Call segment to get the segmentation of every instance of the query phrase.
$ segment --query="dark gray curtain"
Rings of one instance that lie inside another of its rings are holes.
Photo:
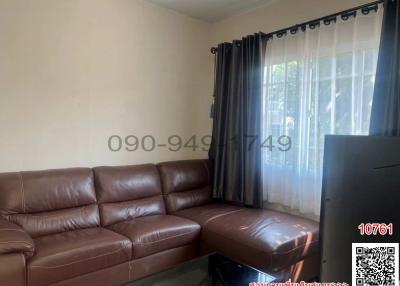
[[[370,135],[395,136],[400,136],[400,0],[386,0],[383,21],[382,31],[376,76],[374,94],[371,117],[370,131]]]
[[[212,140],[209,156],[214,163],[214,178],[213,193],[216,198],[242,205],[257,207],[262,207],[261,164],[260,131],[263,76],[266,39],[260,34],[256,34],[231,43],[219,44],[218,49],[216,67],[216,78],[214,112],[214,118]]]

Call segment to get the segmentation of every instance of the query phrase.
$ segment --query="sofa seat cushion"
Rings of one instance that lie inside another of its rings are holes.
[[[227,215],[241,210],[243,209],[239,207],[226,204],[218,203],[214,203],[187,209],[173,213],[173,214],[177,216],[186,218],[197,222],[202,226],[211,221],[219,217]]]
[[[34,240],[36,248],[35,256],[30,259],[28,263],[28,273],[29,285],[33,286],[50,284],[109,267],[129,261],[132,253],[130,240],[118,234],[106,229],[100,228],[92,228],[61,233],[37,238]]]
[[[318,245],[319,227],[318,223],[304,218],[270,210],[252,209],[244,209],[214,219],[205,224],[203,228],[202,235],[203,241],[218,251],[238,260],[264,271],[277,271],[290,266],[307,257],[317,253]]]
[[[196,223],[186,219],[169,215],[156,215],[152,216],[146,216],[108,226],[110,229],[127,237],[132,241],[133,255],[134,259],[143,257],[160,252],[165,250],[174,248],[189,244],[195,241],[199,238],[200,230],[200,226]]]

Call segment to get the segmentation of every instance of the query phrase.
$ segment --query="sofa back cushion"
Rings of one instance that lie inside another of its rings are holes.
[[[185,160],[183,161],[176,161],[160,163],[158,166],[160,172],[167,210],[170,213],[208,203],[211,199],[211,188],[212,174],[209,161],[207,160]]]
[[[123,166],[115,167],[98,167],[94,168],[95,182],[97,195],[100,206],[101,225],[105,226],[143,216],[152,215],[165,214],[165,209],[161,189],[161,184],[158,171],[155,165],[149,164],[144,165]]]
[[[87,168],[75,168],[69,169],[23,172],[7,173],[0,174],[0,216],[19,225],[33,237],[41,236],[56,233],[78,229],[98,226],[100,222],[96,200],[92,170]]]

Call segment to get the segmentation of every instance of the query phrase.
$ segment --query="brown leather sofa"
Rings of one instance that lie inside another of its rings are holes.
[[[297,281],[316,277],[318,272],[317,262],[318,224],[306,219],[274,211],[243,208],[226,204],[214,203],[211,198],[211,184],[212,178],[209,163],[205,160],[192,160],[133,166],[85,168],[9,173],[0,174],[0,286],[30,286],[53,285],[58,286],[81,285],[120,285],[163,270],[211,251],[217,251],[239,261],[281,277]]]

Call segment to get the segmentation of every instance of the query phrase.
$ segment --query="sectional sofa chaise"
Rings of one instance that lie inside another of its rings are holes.
[[[216,251],[237,261],[286,279],[290,278],[295,281],[312,279],[318,275],[318,224],[310,220],[275,211],[246,208],[213,202],[211,198],[212,174],[208,160],[191,160],[132,166],[83,168],[7,173],[0,174],[0,285],[5,286],[40,286],[45,285],[64,286],[75,285],[117,286],[153,274],[212,251]]]

